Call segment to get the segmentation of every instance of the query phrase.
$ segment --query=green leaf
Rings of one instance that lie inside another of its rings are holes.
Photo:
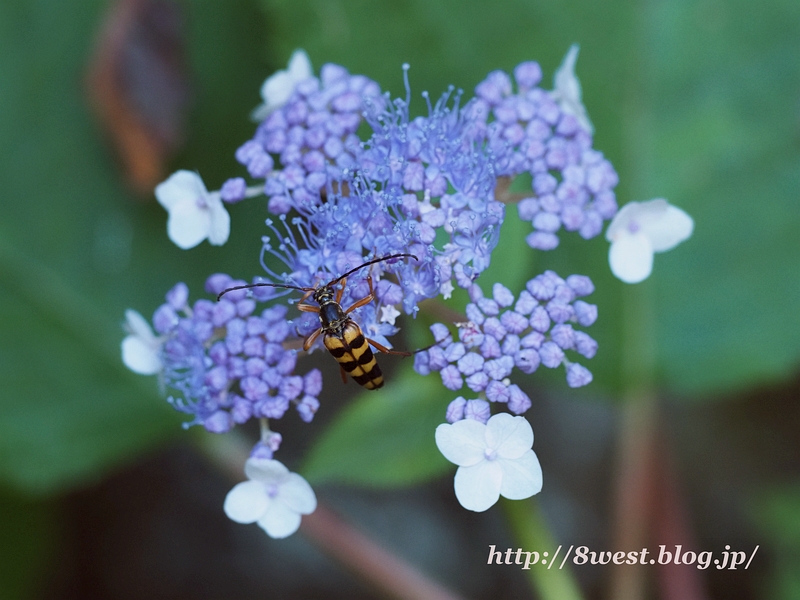
[[[720,390],[788,376],[800,362],[800,310],[800,250],[798,196],[800,185],[800,148],[797,143],[797,90],[800,85],[800,64],[788,57],[800,54],[800,4],[788,1],[774,2],[768,8],[737,0],[719,7],[710,19],[709,6],[683,0],[654,7],[647,22],[652,41],[646,53],[648,121],[640,146],[647,180],[637,192],[645,197],[663,195],[692,214],[696,222],[695,234],[685,245],[656,258],[658,329],[663,376],[673,387],[690,392]]]
[[[0,322],[0,377],[5,391],[0,408],[0,477],[18,487],[42,493],[87,476],[92,470],[116,463],[129,453],[164,436],[169,428],[177,430],[177,420],[163,401],[157,398],[155,379],[138,377],[127,371],[120,362],[119,329],[107,327],[97,316],[101,312],[64,284],[59,277],[0,242],[0,273],[5,283],[0,290],[3,318]],[[42,294],[42,282],[46,282],[47,295]]]
[[[800,558],[800,487],[796,485],[773,486],[760,494],[751,511],[754,515],[756,524],[767,548],[762,547],[760,551],[771,550],[772,558],[769,577],[765,581],[765,597],[790,600],[800,597],[800,575],[797,570],[797,565]]]
[[[108,3],[100,2],[68,3],[50,1],[0,3],[0,52],[3,56],[3,75],[0,79],[0,134],[7,149],[0,164],[4,198],[0,205],[0,433],[0,482],[37,494],[56,491],[99,478],[105,472],[171,435],[179,435],[181,418],[159,397],[156,379],[133,375],[122,366],[120,356],[124,312],[129,306],[149,317],[176,281],[187,281],[195,299],[209,273],[224,270],[247,277],[259,272],[258,253],[263,225],[262,206],[244,206],[232,215],[233,242],[221,249],[204,245],[184,253],[166,238],[166,214],[152,197],[144,202],[125,188],[115,160],[89,110],[84,83],[96,33]],[[197,169],[212,189],[237,170],[233,152],[255,129],[246,116],[258,102],[258,87],[265,74],[258,58],[264,31],[252,4],[238,1],[217,5],[200,2],[188,3],[187,35],[192,71],[196,74],[194,111],[190,116],[189,151],[175,162],[182,168]]]
[[[439,452],[434,441],[434,429],[444,421],[445,408],[451,399],[436,373],[424,378],[408,367],[402,374],[398,374],[381,389],[362,393],[354,402],[340,412],[309,452],[301,473],[312,483],[334,481],[380,487],[390,487],[414,484],[442,474],[452,466]]]
[[[519,545],[525,548],[557,548],[557,543],[541,511],[536,498],[520,500],[510,500],[503,498],[499,501]],[[548,564],[544,561],[530,566],[525,574],[534,590],[542,600],[581,600],[583,596],[570,564],[566,564],[565,568],[551,569],[544,565]],[[557,557],[553,556],[550,561]]]
[[[42,574],[50,561],[53,552],[54,534],[56,524],[51,505],[22,498],[3,490],[0,494],[0,511],[4,517],[0,521],[0,553],[4,557],[0,564],[0,597],[7,600],[38,597],[42,592],[43,579]]]

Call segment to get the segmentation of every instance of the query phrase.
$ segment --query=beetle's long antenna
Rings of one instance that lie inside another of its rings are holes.
[[[397,258],[408,257],[418,260],[415,255],[404,253],[389,255],[371,260],[364,263],[327,283],[324,287],[329,287],[364,267],[380,262]],[[307,292],[317,288],[302,287],[283,284],[259,283],[245,285],[232,287],[224,290],[217,296],[217,302],[227,293],[232,291],[244,289],[250,289],[256,287],[271,287],[291,289]]]
[[[399,253],[378,258],[368,261],[338,277],[324,285],[326,287],[330,287],[355,272],[366,266],[380,262],[397,258],[408,257],[413,258],[418,261],[418,259],[415,255],[404,253]]]
[[[255,287],[272,287],[293,289],[305,292],[313,288],[306,288],[283,284],[259,283],[245,285],[232,287],[224,290],[216,297],[218,302],[226,293],[237,290],[254,288]]]

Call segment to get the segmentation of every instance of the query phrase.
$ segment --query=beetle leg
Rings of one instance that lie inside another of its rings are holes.
[[[343,278],[340,282],[340,287],[337,291],[336,294],[335,301],[337,304],[341,304],[341,302],[345,288],[347,279]]]
[[[308,335],[305,340],[303,346],[304,351],[308,351],[313,344],[317,338],[322,332],[322,328],[318,328],[313,332]]]
[[[357,301],[345,311],[345,314],[349,314],[356,309],[366,305],[373,301],[375,298],[372,282],[372,278],[370,274],[367,279],[369,286],[370,291],[369,295]]]
[[[312,305],[304,303],[298,303],[297,306],[298,310],[302,311],[303,312],[308,312],[319,313],[319,307]]]
[[[347,384],[347,374],[344,368],[340,365],[340,373],[344,384]]]
[[[398,355],[403,356],[410,356],[413,354],[412,352],[396,351],[390,349],[375,341],[370,338],[365,338],[369,344],[370,344],[382,353]]]

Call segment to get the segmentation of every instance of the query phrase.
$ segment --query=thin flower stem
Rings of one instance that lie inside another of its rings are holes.
[[[245,198],[250,198],[259,196],[264,194],[264,188],[262,184],[261,186],[257,186],[247,187],[245,193]]]
[[[508,193],[513,180],[509,177],[498,177],[497,180],[494,191],[495,198],[502,202]]]
[[[260,418],[260,436],[261,442],[268,442],[271,431],[269,427],[269,422],[267,418]]]
[[[656,436],[655,464],[660,474],[657,481],[655,497],[654,534],[659,545],[663,544],[670,549],[682,548],[686,551],[700,551],[691,527],[691,522],[670,447],[665,435]],[[701,570],[689,568],[682,564],[669,563],[656,565],[656,573],[662,600],[708,600]]]
[[[670,448],[658,426],[659,414],[656,394],[643,391],[626,398],[622,409],[617,468],[618,473],[614,539],[614,550],[630,551],[663,545],[671,549],[682,547],[684,551],[697,549],[675,470],[671,463]],[[655,568],[662,599],[703,600],[707,597],[700,572],[696,569],[687,569],[672,564],[660,565]],[[647,565],[626,565],[612,568],[610,598],[623,600],[637,600],[646,597]]]
[[[498,202],[499,201],[506,205],[519,203],[523,199],[531,197],[532,193],[512,192],[507,192],[502,198],[498,198]]]
[[[437,298],[424,300],[420,304],[420,312],[424,312],[434,318],[446,323],[463,323],[469,320],[463,312],[459,312]]]
[[[316,511],[303,519],[300,530],[320,548],[343,565],[390,597],[405,600],[456,600],[460,597],[428,578],[406,561],[391,553],[361,532],[356,530],[335,513],[323,505],[318,505]]]
[[[513,181],[510,177],[505,176],[501,177],[498,177],[496,186],[494,191],[495,199],[504,204],[515,204],[526,198],[531,196],[531,192],[511,192],[510,189]]]
[[[655,417],[657,413],[655,394],[643,391],[637,394],[626,394],[620,416],[620,426],[617,444],[615,504],[614,508],[612,542],[614,551],[633,551],[648,547],[648,537],[657,475],[653,440],[656,434]],[[644,598],[647,566],[637,564],[612,567],[609,598],[617,600],[639,600]]]
[[[657,430],[657,397],[653,385],[655,362],[655,344],[652,287],[652,281],[633,286],[626,286],[623,291],[624,316],[622,370],[625,391],[621,411],[616,463],[616,491],[612,543],[616,551],[633,551],[647,546],[651,518],[656,474],[654,442]],[[645,595],[646,567],[640,564],[616,568],[611,571],[610,592],[609,597],[620,600],[640,600]]]
[[[558,545],[550,531],[535,499],[510,501],[501,497],[501,503],[506,518],[519,546],[525,551],[547,552],[552,559]],[[550,567],[549,563],[540,562],[532,566],[526,573],[532,588],[542,600],[581,600],[583,596],[568,562],[561,568],[560,558]],[[562,548],[559,554],[566,557],[566,548]]]
[[[634,551],[669,541],[689,547],[692,539],[687,520],[681,512],[675,476],[669,469],[668,449],[659,427],[658,395],[654,383],[656,364],[656,342],[654,303],[654,283],[649,281],[633,286],[626,286],[623,291],[624,320],[622,370],[625,391],[622,398],[616,464],[616,491],[612,543],[616,551]],[[637,564],[613,568],[611,572],[609,597],[618,600],[640,600],[647,597],[647,575],[653,571],[646,565]],[[702,581],[690,574],[681,578],[677,595],[672,592],[678,582],[673,578],[662,590],[665,598],[703,598]]]
[[[461,597],[429,578],[408,562],[387,550],[362,532],[358,531],[319,501],[315,512],[304,517],[299,530],[316,546],[341,565],[388,597],[400,600],[459,600]],[[198,447],[207,458],[234,481],[240,481],[243,477],[242,469],[249,453],[250,443],[235,431],[222,435],[210,435],[201,431],[194,439]]]

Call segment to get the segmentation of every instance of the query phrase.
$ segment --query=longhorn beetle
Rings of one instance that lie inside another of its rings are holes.
[[[398,253],[370,260],[321,286],[313,287],[302,287],[283,284],[257,283],[229,288],[218,294],[217,301],[221,299],[223,295],[231,291],[256,287],[272,287],[294,289],[305,292],[296,307],[301,311],[318,313],[321,326],[306,337],[303,346],[304,351],[308,351],[320,334],[324,334],[323,343],[339,364],[343,382],[347,381],[348,372],[356,382],[369,390],[377,389],[383,386],[383,376],[371,349],[370,345],[382,353],[409,356],[413,353],[393,351],[372,339],[365,337],[359,325],[349,316],[354,310],[370,303],[375,299],[371,275],[368,275],[369,295],[355,302],[344,311],[340,305],[348,276],[367,266],[388,260],[406,257],[417,259],[413,254]],[[304,302],[312,297],[317,306]],[[341,281],[341,287],[334,292],[334,286]]]

